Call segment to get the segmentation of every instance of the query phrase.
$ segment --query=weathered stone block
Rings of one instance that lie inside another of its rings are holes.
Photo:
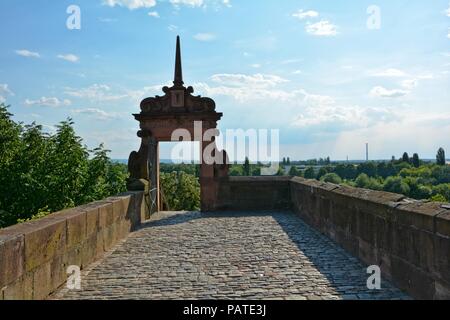
[[[414,226],[417,228],[425,230],[430,232],[434,232],[434,225],[435,217],[443,211],[439,203],[427,202],[429,203],[413,202],[412,203],[402,204],[398,206],[395,210],[396,219],[398,223],[407,226]]]
[[[365,241],[361,239],[359,239],[359,247],[358,256],[362,261],[368,265],[379,265],[379,262],[377,256],[377,252],[376,248],[374,248],[372,244]]]
[[[100,202],[102,203],[98,203],[99,215],[99,227],[102,228],[106,228],[110,226],[112,224],[114,220],[113,211],[113,207],[112,203],[108,202]]]
[[[91,263],[95,261],[98,255],[97,250],[97,234],[93,234],[83,242],[81,249],[81,264],[82,268],[86,267]]]
[[[392,275],[393,281],[400,289],[404,290],[408,293],[414,297],[418,299],[433,299],[435,295],[435,281],[429,273],[423,271],[412,264],[401,258],[393,256],[391,259]]]
[[[19,278],[24,274],[24,237],[22,234],[1,235],[0,236],[0,289],[5,286],[13,282]]]
[[[81,269],[82,263],[82,250],[81,246],[75,246],[77,247],[70,248],[66,250],[63,256],[64,258],[64,263],[67,267],[72,265],[79,266]]]
[[[108,251],[109,250],[115,245],[116,229],[116,224],[113,224],[108,227],[102,230],[103,241],[104,247],[104,251]]]
[[[439,235],[435,235],[434,242],[434,256],[436,265],[436,269],[439,274],[440,278],[444,280],[450,284],[450,238],[444,237]]]
[[[66,270],[67,266],[64,260],[65,256],[56,256],[50,263],[51,285],[51,292],[53,292],[65,283],[67,276]]]
[[[42,300],[46,298],[52,291],[51,267],[51,262],[48,262],[41,265],[34,270],[33,275],[33,300]]]
[[[450,210],[446,209],[436,216],[436,232],[441,235],[445,236],[450,237]]]
[[[97,207],[89,207],[85,209],[86,211],[86,237],[88,238],[92,235],[97,233],[99,229],[99,208]]]
[[[25,283],[24,282],[23,277],[20,277],[17,279],[12,283],[8,285],[3,287],[2,291],[0,287],[0,301],[2,296],[4,300],[24,300]]]
[[[392,238],[392,254],[407,260],[409,259],[411,250],[412,236],[410,228],[402,225],[393,225]]]
[[[86,212],[74,212],[67,215],[67,248],[71,248],[83,242],[86,236]]]
[[[25,258],[26,270],[30,271],[37,267],[42,265],[46,262],[50,261],[54,256],[61,255],[64,253],[66,245],[66,220],[62,219],[45,219],[37,220],[25,234]]]

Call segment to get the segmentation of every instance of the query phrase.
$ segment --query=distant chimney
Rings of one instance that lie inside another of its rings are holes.
[[[369,159],[369,145],[370,144],[366,143],[366,160],[368,163]]]

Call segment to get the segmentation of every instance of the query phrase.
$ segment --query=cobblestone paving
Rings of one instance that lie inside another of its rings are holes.
[[[330,240],[306,225],[300,218],[289,212],[237,214],[162,213],[116,247],[113,253],[83,274],[82,291],[61,290],[53,298],[68,299],[294,299],[298,300],[315,299],[408,299],[405,295],[386,281],[382,281],[382,291],[369,291],[366,286],[367,275],[365,267],[360,262]]]

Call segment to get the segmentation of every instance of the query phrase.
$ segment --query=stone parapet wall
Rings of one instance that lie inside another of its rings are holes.
[[[251,210],[257,210],[290,209],[291,204],[290,199],[290,189],[289,185],[290,177],[228,177],[220,179],[218,188],[216,210],[228,210],[232,211]]]
[[[383,276],[413,297],[420,299],[450,299],[450,208],[447,204],[415,201],[397,194],[354,188],[298,178],[293,178],[290,183],[293,210],[297,213],[309,224],[332,239],[368,265],[378,265],[381,269]]]
[[[81,269],[101,258],[103,254],[140,225],[146,210],[143,198],[143,192],[129,192],[111,198],[55,213],[41,219],[20,224],[0,230],[0,299],[44,299],[65,283],[67,279],[67,268],[72,265],[77,266]]]

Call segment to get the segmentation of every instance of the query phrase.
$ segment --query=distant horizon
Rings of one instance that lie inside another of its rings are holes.
[[[171,164],[180,164],[182,163],[187,164],[191,164],[193,160],[188,160],[182,161],[167,159],[160,159],[160,163]],[[368,161],[362,159],[360,160],[351,160],[353,159],[345,160],[336,160],[330,159],[331,162],[350,162],[350,163],[354,162],[361,163],[366,162]],[[388,162],[392,160],[393,159],[369,159],[368,162]],[[111,161],[126,164],[128,163],[128,159],[117,159],[111,158]],[[290,159],[291,162],[304,162],[314,160],[318,160],[320,159],[316,159],[312,158],[313,159],[300,160],[294,159]],[[436,159],[431,159],[423,158],[419,159],[426,162],[436,162]],[[244,162],[242,161],[237,161],[238,164],[242,164]],[[194,164],[199,164],[199,162],[194,160]],[[445,160],[450,163],[450,158],[449,158]],[[278,163],[282,163],[282,159],[278,161],[280,162]],[[256,161],[252,162],[253,161],[249,161],[252,163],[256,163]],[[397,161],[400,158],[396,158]]]

